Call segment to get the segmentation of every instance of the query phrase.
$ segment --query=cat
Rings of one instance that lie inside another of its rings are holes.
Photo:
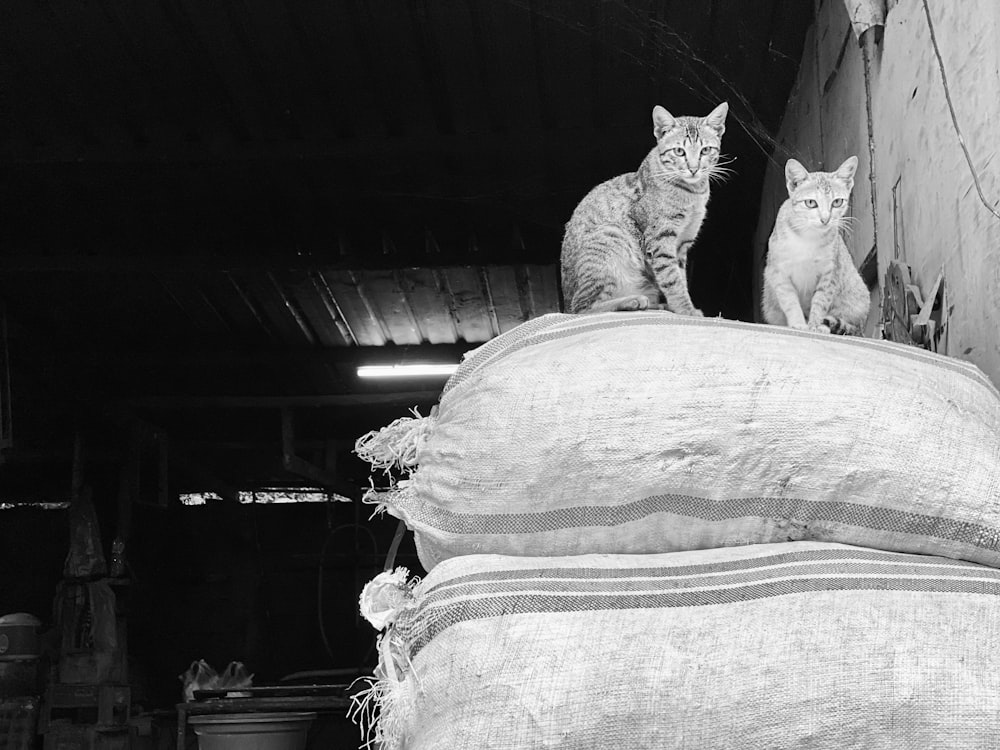
[[[659,104],[652,111],[654,146],[634,173],[621,174],[594,187],[578,204],[566,226],[561,250],[561,272],[564,303],[570,313],[640,310],[657,307],[690,316],[703,316],[702,311],[694,306],[689,295],[686,276],[687,254],[701,227],[709,200],[710,178],[722,176],[729,171],[718,161],[728,107],[727,103],[721,103],[707,117],[673,116]]]
[[[808,172],[798,161],[791,159],[786,163],[785,172],[788,197],[779,209],[768,244],[768,252],[763,276],[762,313],[766,323],[799,329],[847,335],[861,335],[869,314],[870,293],[855,266],[840,231],[848,219],[846,213],[858,162],[857,156],[851,156],[834,172]]]

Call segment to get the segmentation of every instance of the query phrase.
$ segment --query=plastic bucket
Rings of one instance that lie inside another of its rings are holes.
[[[0,657],[24,658],[35,657],[39,656],[39,647],[37,630],[41,623],[39,619],[32,615],[25,613],[14,613],[0,617]]]
[[[305,750],[307,732],[317,715],[311,712],[263,712],[259,713],[247,713],[202,715],[189,717],[188,721],[198,737],[200,750]]]

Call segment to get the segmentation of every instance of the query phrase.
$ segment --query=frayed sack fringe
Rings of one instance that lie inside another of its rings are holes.
[[[378,630],[391,629],[377,637],[379,663],[372,677],[359,678],[368,687],[352,695],[348,716],[360,729],[365,750],[395,750],[404,746],[406,720],[413,710],[414,692],[418,687],[418,682],[406,648],[401,647],[391,626],[401,614],[416,604],[414,592],[420,581],[417,577],[410,578],[408,569],[400,566],[393,571],[380,573],[365,586],[359,598],[359,608],[362,616]]]
[[[391,479],[364,501],[404,521],[414,533],[421,563],[428,572],[441,560],[468,554],[542,555],[653,553],[802,540],[839,542],[895,551],[937,555],[1000,566],[1000,395],[973,364],[892,342],[820,334],[770,326],[653,312],[541,316],[505,333],[471,353],[445,385],[439,405],[429,418],[415,412],[357,440],[356,453]]]
[[[416,679],[410,664],[405,673],[396,666],[394,657],[385,654],[389,640],[386,634],[378,637],[379,664],[372,677],[358,678],[369,686],[352,695],[348,718],[358,726],[362,736],[361,748],[368,750],[396,750],[405,746],[406,736],[406,720],[412,714],[414,702],[413,691]]]
[[[418,410],[415,406],[412,410],[414,417],[404,417],[397,419],[384,428],[369,432],[356,440],[355,453],[363,460],[371,464],[373,468],[388,474],[394,469],[410,473],[416,468],[420,449],[429,436],[435,421],[434,417],[421,417]]]
[[[593,555],[541,558],[470,555],[444,560],[417,585],[400,569],[378,577],[366,606],[387,629],[378,640],[379,663],[365,690],[355,697],[351,712],[371,750],[591,750],[624,747],[694,750],[737,747],[800,750],[996,747],[1000,724],[1000,570],[926,555],[908,555],[837,544],[793,542],[653,555]]]

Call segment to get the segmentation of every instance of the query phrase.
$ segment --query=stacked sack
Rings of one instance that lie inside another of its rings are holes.
[[[362,611],[383,633],[377,678],[358,711],[380,748],[535,748],[672,747],[863,748],[989,747],[1000,731],[1000,574],[1000,397],[986,377],[972,365],[900,344],[656,312],[541,316],[472,351],[449,381],[432,417],[403,419],[358,440],[357,451],[377,468],[405,470],[409,478],[368,498],[412,529],[427,578],[411,582],[403,569],[377,577],[362,594]]]

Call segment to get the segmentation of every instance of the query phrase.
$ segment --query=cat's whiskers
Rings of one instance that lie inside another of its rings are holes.
[[[706,170],[709,174],[710,180],[720,181],[724,181],[735,174],[735,170],[729,168],[728,166],[736,161],[737,158],[719,154],[714,164],[710,165]]]
[[[666,168],[665,166],[656,170],[654,176],[665,181],[674,182],[678,180],[687,181],[690,177],[690,172],[685,168]],[[711,176],[706,169],[705,173]]]
[[[717,182],[724,182],[735,174],[735,170],[729,168],[718,164],[716,164],[706,169],[710,180]]]
[[[669,169],[664,169],[659,173],[669,178],[674,178],[682,176],[687,173],[687,169],[675,168]]]
[[[841,233],[849,237],[853,235],[857,221],[857,217],[845,215],[831,220],[831,224],[835,226]]]

